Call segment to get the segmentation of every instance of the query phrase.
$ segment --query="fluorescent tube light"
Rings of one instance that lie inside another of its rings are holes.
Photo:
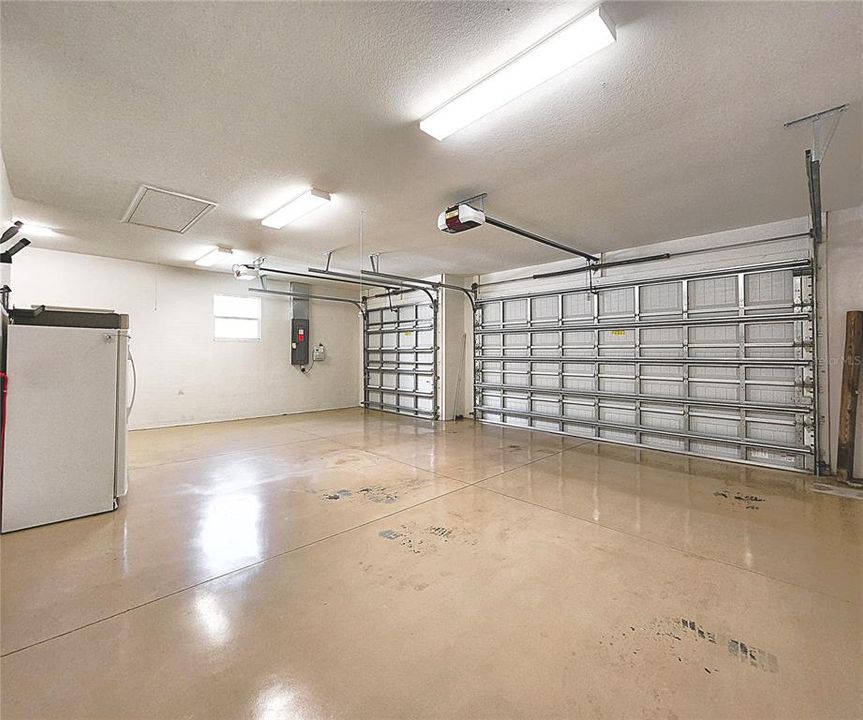
[[[330,193],[312,187],[281,208],[265,218],[260,222],[265,226],[275,228],[281,228],[304,216],[329,202],[331,198]]]
[[[19,234],[24,235],[28,235],[36,237],[52,237],[56,235],[55,231],[49,228],[42,226],[33,224],[23,223],[19,230]]]
[[[420,129],[439,140],[443,139],[553,77],[591,55],[614,42],[616,38],[614,25],[600,6],[588,13],[568,22],[450,100],[419,123]]]
[[[195,265],[202,267],[211,267],[222,259],[229,258],[233,255],[234,249],[222,246],[217,246],[195,261]]]

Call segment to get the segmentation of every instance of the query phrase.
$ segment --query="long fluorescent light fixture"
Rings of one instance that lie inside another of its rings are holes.
[[[306,215],[329,202],[331,198],[330,193],[312,187],[281,208],[265,218],[260,222],[265,226],[275,228],[281,228]]]
[[[194,264],[201,267],[211,267],[219,261],[223,259],[232,257],[234,252],[232,248],[221,246],[217,246],[195,261]]]
[[[616,39],[615,26],[601,6],[568,22],[447,102],[419,123],[420,129],[439,140],[443,139],[550,79],[589,56],[613,43]]]
[[[52,237],[57,234],[53,229],[43,226],[25,223],[20,228],[20,234],[26,234],[38,237]]]

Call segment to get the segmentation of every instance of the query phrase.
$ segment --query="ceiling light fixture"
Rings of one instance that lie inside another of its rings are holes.
[[[221,260],[231,258],[234,252],[233,248],[222,246],[217,246],[195,261],[194,264],[200,267],[211,267]]]
[[[439,140],[443,139],[539,85],[614,42],[616,38],[615,27],[601,6],[568,22],[447,102],[420,122],[420,129]]]
[[[306,215],[329,202],[331,198],[330,193],[314,188],[310,188],[281,208],[263,219],[260,224],[268,227],[281,228]]]
[[[33,224],[24,223],[20,226],[19,233],[29,235],[36,237],[54,237],[57,233],[50,228]]]

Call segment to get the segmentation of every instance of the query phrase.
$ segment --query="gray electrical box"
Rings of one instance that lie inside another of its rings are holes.
[[[308,364],[310,355],[309,346],[310,341],[309,334],[309,299],[294,297],[291,302],[291,364],[297,366],[303,366]],[[291,292],[308,294],[309,286],[304,283],[291,283]]]

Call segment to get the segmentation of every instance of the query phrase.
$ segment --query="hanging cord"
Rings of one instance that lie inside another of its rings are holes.
[[[359,226],[358,230],[359,234],[360,262],[360,268],[362,268],[362,258],[365,253],[364,234],[364,221],[365,211],[361,209],[359,219]],[[360,294],[362,294],[365,288],[362,283],[362,273],[360,273]]]
[[[160,255],[156,239],[154,236],[152,243],[152,247],[154,259],[153,266],[154,264],[153,275],[153,310],[154,312],[158,311],[158,295],[159,289],[158,285],[159,279],[159,275]]]
[[[463,418],[464,414],[458,412],[460,404],[464,408],[464,400],[463,396],[464,392],[463,384],[466,347],[466,333],[462,333],[462,343],[460,359],[456,383],[456,397],[454,411],[454,419]]]
[[[314,366],[315,362],[314,355],[314,350],[312,350],[312,358],[311,363],[307,366],[309,367],[303,366],[300,369],[301,373],[308,375],[311,371]]]

